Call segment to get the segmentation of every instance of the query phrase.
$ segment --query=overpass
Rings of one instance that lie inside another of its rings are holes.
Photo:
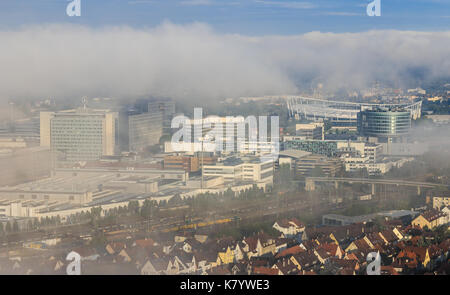
[[[314,191],[316,182],[334,182],[337,189],[340,182],[351,183],[357,183],[372,184],[372,195],[376,194],[375,193],[375,184],[382,184],[389,185],[404,186],[417,187],[418,196],[421,192],[421,188],[425,188],[450,187],[449,185],[437,184],[436,183],[420,182],[402,180],[388,179],[379,179],[357,178],[343,178],[321,177],[307,177],[305,180],[305,191]]]

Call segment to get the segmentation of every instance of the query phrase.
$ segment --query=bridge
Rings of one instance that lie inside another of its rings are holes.
[[[316,182],[334,182],[337,189],[339,183],[343,182],[348,183],[357,183],[372,184],[372,195],[376,194],[375,193],[375,185],[379,184],[402,186],[417,187],[417,191],[419,196],[421,193],[421,188],[430,188],[445,187],[449,188],[450,185],[436,184],[437,183],[419,182],[402,180],[388,179],[379,179],[357,178],[343,178],[321,177],[307,177],[305,180],[305,191],[314,191]]]

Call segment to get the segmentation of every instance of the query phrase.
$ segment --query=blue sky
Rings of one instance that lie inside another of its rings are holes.
[[[127,25],[138,28],[145,27],[152,27],[167,21],[177,24],[197,22],[207,23],[219,32],[252,35],[280,34],[284,35],[299,34],[312,31],[331,32],[357,32],[378,29],[388,29],[426,31],[444,31],[450,29],[450,0],[381,0],[382,9],[380,17],[368,17],[365,10],[369,0],[267,0],[82,0],[82,17],[67,17],[65,9],[70,0],[0,0],[0,29],[12,29],[25,25],[56,23],[74,23],[87,25],[93,27],[116,25]]]

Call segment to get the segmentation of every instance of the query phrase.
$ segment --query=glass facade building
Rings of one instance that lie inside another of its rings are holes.
[[[410,111],[402,109],[386,109],[379,108],[375,109],[362,110],[358,115],[358,131],[361,136],[391,138],[404,136],[409,133],[411,125],[411,116]]]
[[[315,154],[325,155],[331,157],[336,156],[338,152],[338,143],[335,141],[311,140],[289,140],[282,143],[282,150],[290,150],[288,149],[296,150],[300,150],[308,152]]]
[[[129,128],[128,132],[129,136],[129,151],[139,152],[143,151],[146,147],[158,144],[163,132],[163,116],[161,112],[157,112],[153,113],[145,113],[133,115],[129,115]]]

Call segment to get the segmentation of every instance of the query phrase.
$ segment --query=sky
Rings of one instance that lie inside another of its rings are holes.
[[[94,27],[103,26],[119,26],[126,25],[138,28],[153,27],[167,21],[176,24],[188,24],[194,22],[206,23],[218,32],[251,35],[266,35],[270,34],[283,35],[301,34],[313,31],[341,33],[392,29],[398,30],[435,31],[447,30],[450,26],[450,0],[381,0],[381,17],[370,17],[366,15],[366,7],[370,0],[307,0],[303,1],[285,0],[81,0],[82,14],[79,18],[66,16],[66,7],[70,0],[0,0],[0,28],[16,28],[24,25],[54,23],[76,23]]]
[[[108,0],[81,0],[81,17],[70,17],[65,14],[69,0],[0,0],[0,103],[22,98],[45,99],[74,99],[78,102],[81,97],[117,97],[122,98],[153,95],[183,99],[218,100],[231,97],[305,93],[320,83],[329,91],[364,89],[378,81],[390,83],[392,87],[412,88],[430,80],[450,77],[450,0],[381,0],[381,17],[366,16],[366,7],[369,1],[343,0],[336,1],[322,0],[298,1],[282,0]]]

